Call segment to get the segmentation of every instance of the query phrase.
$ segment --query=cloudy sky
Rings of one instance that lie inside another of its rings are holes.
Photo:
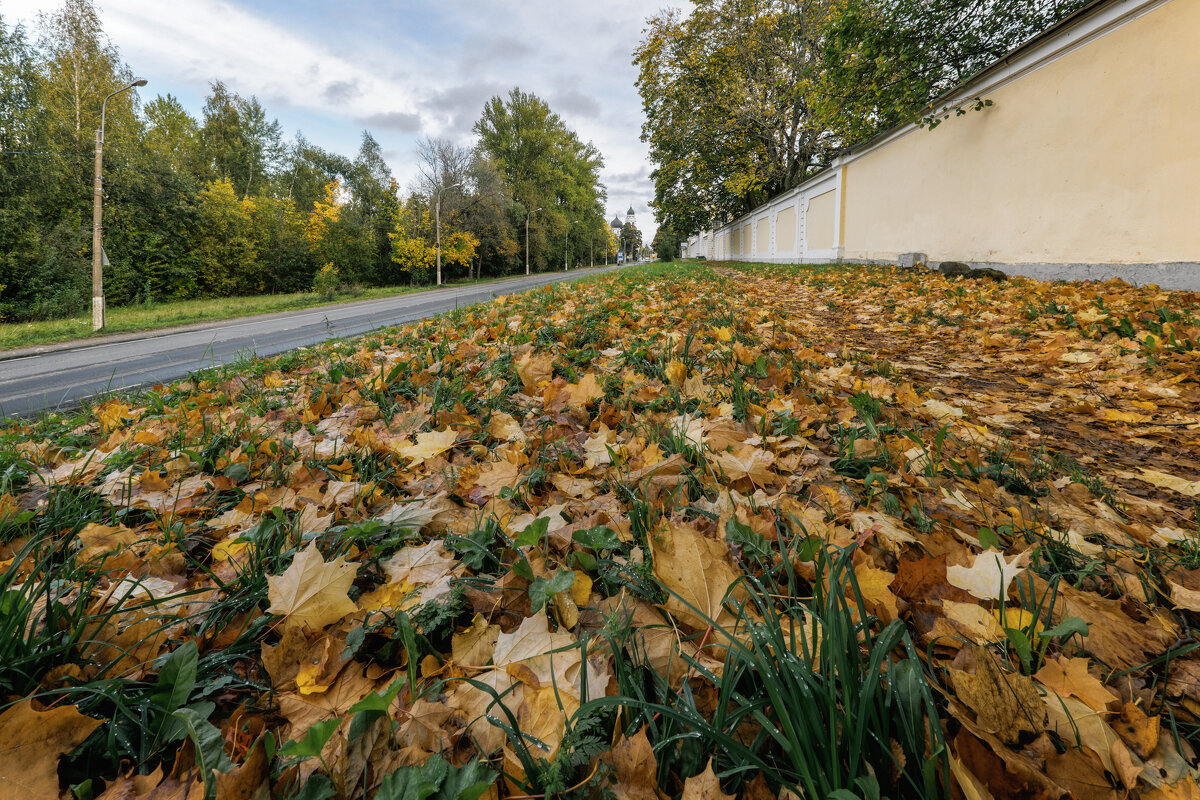
[[[647,203],[654,196],[646,148],[639,139],[642,116],[630,54],[641,36],[645,17],[678,0],[425,0],[96,0],[105,30],[134,72],[150,81],[141,92],[143,102],[170,91],[198,116],[210,82],[220,79],[241,95],[256,95],[290,138],[297,130],[319,145],[351,156],[357,150],[362,129],[369,129],[380,142],[402,187],[412,180],[415,142],[426,135],[450,137],[467,144],[485,101],[516,86],[539,95],[586,141],[591,140],[604,155],[609,217],[633,205],[642,231],[652,237],[654,225]],[[8,26],[19,20],[33,24],[56,0],[0,0],[0,13]]]

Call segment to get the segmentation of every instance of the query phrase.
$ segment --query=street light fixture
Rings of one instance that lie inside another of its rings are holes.
[[[92,259],[92,277],[93,287],[92,310],[92,331],[99,331],[105,326],[105,301],[103,287],[103,244],[102,211],[103,194],[102,173],[103,153],[106,107],[108,100],[114,96],[130,89],[147,85],[147,79],[138,78],[126,86],[107,95],[102,102],[100,126],[96,131],[95,146]]]
[[[530,216],[535,213],[544,209],[541,206],[531,212],[527,212],[526,225],[526,249],[525,257],[526,276],[530,275],[529,246],[529,226]]]
[[[441,255],[440,244],[440,203],[443,192],[447,189],[463,186],[461,182],[447,186],[441,187],[436,191],[437,197],[435,205],[435,225],[436,259],[436,282],[438,286],[442,285]]]
[[[578,224],[581,220],[572,221],[567,227],[564,238],[564,271],[568,271],[567,250],[571,228],[572,225]]]

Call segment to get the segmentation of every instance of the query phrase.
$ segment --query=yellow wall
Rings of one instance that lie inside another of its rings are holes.
[[[756,254],[763,255],[770,253],[770,223],[768,218],[762,218],[757,223],[757,245]]]
[[[831,191],[809,198],[806,214],[806,232],[805,241],[807,250],[822,250],[832,248],[835,244],[834,238],[835,200],[835,191]]]
[[[749,255],[752,253],[751,244],[751,227],[748,223],[742,227],[742,255]]]
[[[740,254],[741,250],[740,237],[740,232],[736,229],[731,232],[732,241],[731,250],[731,254]]]
[[[932,131],[919,129],[847,163],[845,175],[844,257],[890,259],[903,252],[925,252],[934,260],[1071,263],[1195,261],[1200,258],[1200,104],[1195,97],[1200,73],[1200,0],[1173,0],[1008,84],[985,94],[995,106],[947,120]],[[828,195],[829,220],[813,213],[824,194],[811,202],[808,213],[809,249],[827,246],[812,231],[832,230],[832,195]]]
[[[776,220],[776,251],[780,253],[789,253],[795,249],[796,211],[795,206],[790,206],[779,211]]]

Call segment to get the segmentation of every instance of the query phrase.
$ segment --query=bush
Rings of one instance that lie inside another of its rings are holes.
[[[331,263],[327,263],[314,275],[313,290],[324,299],[330,300],[335,297],[340,285],[338,270]]]

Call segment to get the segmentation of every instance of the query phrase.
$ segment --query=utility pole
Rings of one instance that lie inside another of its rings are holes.
[[[527,211],[525,231],[526,235],[525,250],[525,271],[527,276],[530,275],[529,246],[529,226],[530,216],[533,214],[543,209],[540,207],[531,212]]]
[[[435,236],[436,258],[436,285],[442,286],[441,254],[440,245],[440,203],[444,190],[461,186],[461,182],[449,186],[441,187],[437,190],[437,197],[435,205]]]
[[[567,251],[571,229],[574,224],[578,224],[579,220],[571,222],[566,228],[564,239],[564,271],[568,271],[568,256]]]
[[[107,101],[114,96],[135,87],[141,87],[147,85],[147,80],[140,78],[128,85],[107,95],[102,102],[100,128],[96,130],[95,145],[93,215],[92,270],[93,295],[92,300],[92,331],[99,331],[105,326],[105,300],[103,286],[103,228],[102,224],[103,184],[102,172],[104,135],[106,108]]]

